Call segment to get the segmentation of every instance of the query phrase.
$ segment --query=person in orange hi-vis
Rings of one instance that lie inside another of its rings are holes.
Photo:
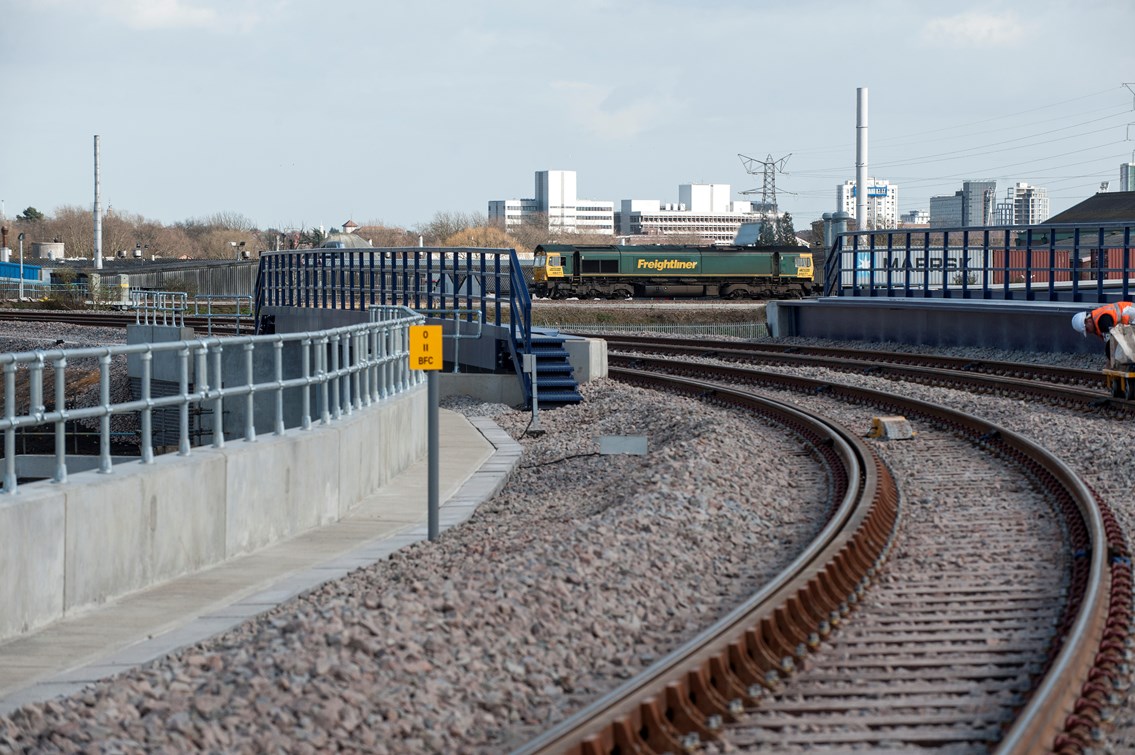
[[[1120,324],[1129,325],[1135,318],[1135,303],[1124,301],[1104,305],[1090,311],[1076,313],[1072,319],[1072,325],[1075,330],[1085,337],[1090,334],[1095,335],[1104,341],[1105,354],[1107,354],[1107,341],[1106,336],[1115,325]]]

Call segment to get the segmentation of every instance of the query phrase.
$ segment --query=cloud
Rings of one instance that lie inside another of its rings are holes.
[[[633,138],[655,125],[664,117],[675,109],[675,102],[669,95],[652,89],[613,89],[583,82],[559,81],[552,84],[553,91],[558,101],[562,103],[569,117],[585,129],[603,139],[616,140]]]
[[[212,31],[246,31],[257,25],[260,15],[252,10],[238,10],[236,6],[243,5],[247,8],[251,3],[239,3],[235,0],[220,4],[221,9],[217,9],[215,0],[106,0],[93,4],[71,0],[54,0],[53,5],[85,10],[93,10],[132,29],[145,31],[160,30],[185,30],[198,29]]]
[[[1030,25],[1011,12],[998,14],[979,11],[974,11],[952,16],[933,18],[926,22],[921,33],[925,41],[941,46],[962,47],[1001,47],[1012,46],[1026,38]]]

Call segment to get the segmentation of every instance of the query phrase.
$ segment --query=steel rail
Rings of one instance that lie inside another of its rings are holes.
[[[1128,637],[1132,627],[1132,582],[1131,555],[1123,532],[1109,507],[1060,459],[1021,435],[983,419],[947,408],[889,393],[805,377],[668,359],[610,356],[610,368],[644,369],[696,379],[728,380],[732,385],[757,385],[832,396],[848,402],[878,406],[891,413],[920,417],[958,432],[1020,464],[1055,495],[1071,530],[1081,529],[1087,547],[1075,563],[1081,570],[1071,586],[1080,594],[1070,596],[1058,650],[1052,654],[1043,676],[997,751],[1003,753],[1028,753],[1051,748],[1058,752],[1077,752],[1090,747],[1110,702],[1122,690]]]
[[[648,670],[516,751],[516,755],[565,752],[578,754],[685,751],[701,741],[717,739],[722,721],[734,721],[744,707],[756,705],[764,689],[774,687],[780,676],[791,673],[796,662],[851,611],[874,575],[892,539],[898,518],[898,494],[889,473],[869,448],[851,432],[779,401],[698,381],[682,380],[617,368],[610,373],[618,379],[738,406],[775,418],[808,440],[825,458],[838,481],[836,511],[812,544],[778,575],[742,605]]]
[[[774,363],[813,366],[940,386],[981,387],[986,393],[1007,392],[1031,398],[1040,398],[1061,406],[1074,407],[1082,411],[1108,410],[1123,414],[1135,411],[1132,402],[1111,396],[1105,392],[1074,387],[1070,385],[954,369],[878,362],[861,359],[829,358],[808,354],[777,352],[766,353],[732,348],[732,344],[657,344],[654,339],[611,339],[608,345],[629,347],[639,351],[748,363]],[[860,352],[873,357],[877,352]],[[1098,382],[1100,373],[1092,373]]]
[[[1026,379],[1076,385],[1080,384],[1097,385],[1102,381],[1099,371],[1068,367],[949,356],[835,347],[801,346],[761,342],[732,341],[716,344],[728,350],[752,354],[815,357],[866,361],[929,367],[982,374],[1022,376]],[[689,338],[612,335],[599,334],[591,337],[601,337],[610,344],[621,344],[704,347],[705,340],[694,340]],[[570,328],[565,328],[564,332],[570,332]]]
[[[33,322],[56,323],[93,327],[123,328],[136,323],[136,315],[130,312],[48,311],[0,310],[0,322]],[[250,315],[241,315],[238,319],[235,315],[215,314],[210,317],[195,315],[186,315],[178,320],[184,320],[184,326],[199,329],[207,329],[211,325],[213,333],[238,333],[238,329],[246,333],[252,333],[252,319]]]

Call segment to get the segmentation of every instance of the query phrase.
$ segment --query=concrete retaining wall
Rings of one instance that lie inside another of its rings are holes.
[[[1084,338],[1071,328],[1071,318],[1076,312],[1090,310],[1099,305],[1086,303],[912,299],[830,297],[814,300],[769,302],[766,311],[771,335],[778,338],[794,336],[840,340],[884,341],[938,347],[966,347],[1008,349],[1037,352],[1103,354],[1102,342],[1097,338]]]
[[[199,448],[186,457],[170,454],[157,457],[152,465],[129,463],[116,466],[111,474],[86,472],[70,475],[66,484],[39,482],[20,486],[14,495],[0,496],[0,641],[55,621],[74,611],[213,565],[320,525],[336,521],[427,452],[425,384],[329,425],[258,437],[255,442],[234,441],[219,449]]]

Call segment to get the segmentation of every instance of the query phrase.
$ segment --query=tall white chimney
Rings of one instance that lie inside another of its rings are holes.
[[[856,218],[858,230],[868,230],[867,204],[868,186],[868,89],[860,86],[857,90],[856,162]]]
[[[102,228],[100,182],[100,135],[94,135],[94,207],[93,211],[94,219],[94,268],[102,270]]]

